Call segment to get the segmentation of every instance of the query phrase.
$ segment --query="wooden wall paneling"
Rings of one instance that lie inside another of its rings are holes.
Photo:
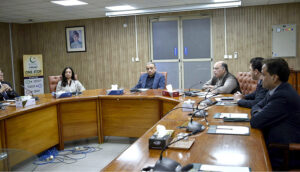
[[[95,136],[98,136],[97,117],[97,104],[96,100],[86,100],[88,101],[73,102],[69,102],[61,103],[60,105],[60,109],[62,133],[63,142],[71,140],[74,140],[83,138],[87,138]]]
[[[79,79],[87,89],[104,88],[109,88],[111,84],[118,84],[125,88],[131,88],[136,84],[139,77],[139,73],[144,70],[146,62],[150,59],[149,54],[149,17],[154,16],[174,16],[197,15],[212,15],[213,62],[223,60],[224,52],[224,9],[217,9],[215,10],[197,11],[149,15],[137,16],[138,45],[140,62],[131,62],[131,58],[136,56],[135,37],[134,16],[127,17],[105,18],[53,22],[29,24],[13,24],[13,34],[15,62],[16,83],[23,83],[22,58],[22,54],[32,54],[39,53],[43,54],[44,60],[44,74],[45,78],[50,75],[59,75],[65,66],[72,66],[79,77]],[[292,23],[300,25],[300,3],[284,4],[230,8],[226,9],[227,17],[227,42],[228,54],[233,55],[234,52],[238,52],[238,59],[224,60],[228,63],[231,73],[236,74],[240,71],[248,71],[249,62],[252,57],[260,56],[265,57],[272,57],[271,50],[272,44],[271,29],[271,25]],[[86,40],[87,52],[69,53],[66,52],[65,31],[65,27],[70,26],[78,26],[83,24],[86,28]],[[300,69],[300,61],[299,57],[300,45],[300,37],[298,33],[297,40],[297,58],[286,58],[290,66],[296,70]],[[48,80],[45,80],[45,92],[49,91],[48,84]],[[7,30],[7,24],[2,24],[0,29]],[[4,48],[5,54],[9,54],[9,49]],[[125,22],[128,26],[126,28],[122,27]],[[21,90],[18,85],[17,91]],[[5,43],[0,43],[6,47]]]
[[[227,42],[228,54],[233,55],[234,52],[238,52],[238,59],[229,59],[225,60],[228,64],[230,72],[234,74],[240,71],[248,71],[249,62],[251,58],[259,56],[266,58],[272,57],[272,32],[271,27],[272,25],[294,23],[299,24],[299,16],[300,2],[295,4],[284,4],[264,6],[243,7],[226,9],[227,19]],[[220,35],[224,35],[224,9],[214,10],[213,15],[213,40],[214,62],[216,61],[223,60],[224,50],[224,38]],[[289,62],[290,67],[299,68],[300,63],[299,56],[299,47],[297,50],[298,54],[296,58],[284,58]],[[300,45],[298,41],[298,46]]]
[[[11,61],[10,46],[9,29],[9,24],[0,22],[0,41],[1,39],[0,48],[0,62],[1,60],[0,68],[4,74],[4,79],[12,84],[13,84],[12,73]]]
[[[102,99],[101,106],[102,111],[103,133],[104,136],[112,136],[135,137],[139,137],[143,134],[157,122],[160,118],[160,101],[157,99],[150,100],[136,99],[138,100],[132,99],[119,99],[117,98],[112,100],[108,99]]]
[[[16,90],[18,94],[23,95],[23,90],[21,86],[20,87],[21,84],[24,85],[23,74],[23,54],[26,48],[25,46],[30,44],[29,42],[25,42],[25,29],[24,25],[16,24],[12,24],[12,37],[13,43],[14,61],[15,76]]]
[[[71,21],[54,22],[18,25],[15,31],[16,36],[16,47],[23,47],[20,52],[15,50],[18,57],[18,71],[20,79],[23,76],[21,68],[23,54],[43,54],[44,66],[44,77],[46,78],[50,75],[56,75],[61,74],[62,70],[67,66],[73,67],[83,85],[88,89],[101,88],[109,88],[111,84],[118,84],[123,87],[130,88],[134,86],[138,79],[140,72],[144,70],[144,66],[149,59],[148,40],[148,16],[137,16],[138,36],[139,62],[132,62],[131,59],[136,56],[134,17],[103,18]],[[86,30],[86,44],[87,52],[66,53],[65,31],[65,27],[75,26],[84,25]],[[49,92],[48,84],[48,80],[45,80],[45,92]],[[25,38],[21,41],[17,41],[20,36]],[[128,27],[123,27],[123,23],[128,23]],[[23,35],[17,33],[21,28]]]

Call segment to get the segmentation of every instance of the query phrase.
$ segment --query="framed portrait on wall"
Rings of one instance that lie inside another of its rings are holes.
[[[66,36],[66,43],[67,51],[68,53],[73,52],[86,52],[86,45],[85,30],[85,26],[78,26],[74,27],[67,27],[65,28]]]

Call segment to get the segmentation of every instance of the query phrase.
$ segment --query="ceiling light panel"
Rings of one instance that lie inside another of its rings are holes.
[[[127,10],[131,10],[135,9],[135,8],[129,5],[122,5],[120,6],[116,6],[104,7],[107,9],[113,11],[118,11]]]
[[[64,0],[62,1],[51,1],[51,2],[59,5],[68,6],[72,6],[83,5],[87,5],[88,3],[82,1],[76,0]]]

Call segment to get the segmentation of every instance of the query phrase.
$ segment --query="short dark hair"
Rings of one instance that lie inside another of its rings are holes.
[[[264,59],[265,58],[259,57],[255,57],[251,59],[250,62],[252,69],[254,70],[257,69],[260,73],[262,70],[262,66],[263,64],[262,63]]]
[[[225,67],[225,71],[228,72],[228,65],[224,62],[222,62],[221,65],[224,69]]]
[[[153,62],[147,62],[146,66],[147,65],[153,64],[155,68],[156,66],[157,65]]]
[[[288,64],[284,59],[280,58],[275,58],[277,59],[267,59],[263,61],[267,68],[267,72],[271,75],[276,75],[278,76],[280,81],[285,82],[287,82],[289,78],[290,70]]]

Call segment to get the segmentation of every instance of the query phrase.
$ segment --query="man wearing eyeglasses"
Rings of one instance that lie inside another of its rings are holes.
[[[146,66],[146,69],[147,73],[141,75],[137,85],[132,89],[136,89],[143,88],[156,89],[164,89],[165,87],[165,78],[161,73],[157,72],[156,73],[156,68],[155,64],[156,63],[148,62]]]
[[[9,83],[4,81],[4,75],[1,69],[0,70],[0,101],[6,100],[8,99],[12,99],[16,97],[17,95],[15,91],[14,91]]]

